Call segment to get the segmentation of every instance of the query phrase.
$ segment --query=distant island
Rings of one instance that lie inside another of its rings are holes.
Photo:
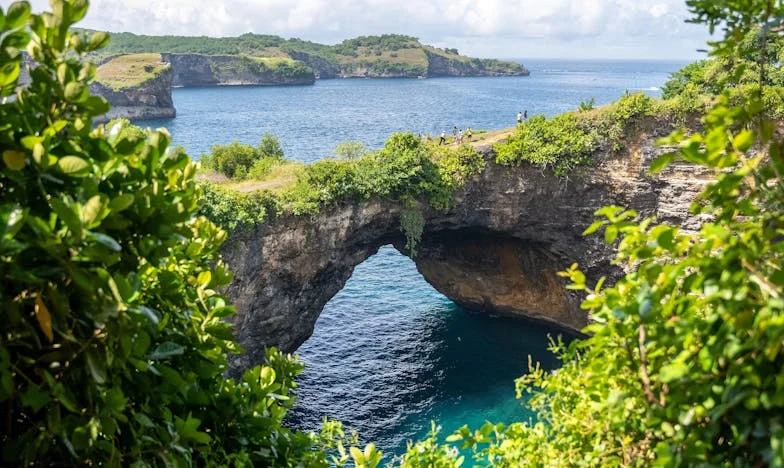
[[[415,37],[396,34],[357,37],[334,45],[326,45],[299,39],[290,39],[269,35],[246,34],[236,37],[147,36],[127,33],[111,33],[110,45],[91,58],[99,65],[92,91],[107,98],[114,108],[105,118],[124,117],[134,119],[169,118],[175,116],[170,87],[229,85],[312,85],[316,79],[349,78],[411,78],[485,76],[528,76],[529,72],[521,63],[461,56],[457,49],[436,47],[423,44]]]

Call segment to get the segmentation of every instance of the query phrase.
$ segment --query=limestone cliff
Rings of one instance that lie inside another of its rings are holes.
[[[316,79],[329,79],[338,77],[340,74],[340,67],[332,62],[322,57],[304,52],[291,51],[288,54],[292,59],[300,61],[306,64],[313,69]]]
[[[103,83],[96,81],[90,84],[90,93],[104,97],[111,105],[111,109],[105,114],[96,118],[95,122],[104,122],[119,117],[134,120],[140,120],[173,118],[176,114],[171,95],[172,71],[171,67],[167,65],[163,71],[155,77],[136,85],[115,89]]]
[[[253,58],[237,55],[172,54],[162,54],[165,61],[170,62],[173,70],[172,85],[185,87],[196,86],[227,85],[304,85],[313,84],[316,78],[313,70],[302,63],[291,61],[290,65],[288,60],[279,60],[273,65],[266,63],[264,58]]]
[[[428,63],[427,76],[431,77],[452,76],[458,77],[467,76],[529,76],[531,72],[522,65],[518,64],[514,67],[510,66],[508,62],[503,62],[491,59],[479,59],[459,60],[426,50],[425,51]]]
[[[580,330],[589,320],[579,306],[580,298],[564,289],[564,281],[555,274],[577,261],[592,281],[606,275],[612,280],[622,273],[610,263],[614,253],[599,236],[581,236],[597,209],[610,203],[631,207],[643,214],[694,228],[698,221],[689,217],[688,207],[709,176],[691,165],[676,165],[656,178],[647,175],[646,166],[666,150],[652,145],[659,135],[652,135],[640,141],[628,155],[597,155],[598,165],[576,171],[567,182],[536,166],[512,168],[495,164],[491,147],[479,148],[488,162],[484,172],[468,182],[456,196],[454,206],[445,212],[419,205],[427,224],[415,261],[424,278],[454,302],[476,311],[521,317],[555,324],[569,330]],[[236,274],[228,292],[238,309],[235,333],[248,352],[236,358],[234,367],[243,367],[262,361],[264,345],[275,345],[292,352],[311,335],[316,320],[326,302],[344,286],[355,266],[374,254],[381,245],[394,244],[404,253],[399,226],[400,204],[372,201],[361,203],[345,203],[311,217],[285,216],[255,227],[251,232],[233,236],[224,247],[224,257]]]

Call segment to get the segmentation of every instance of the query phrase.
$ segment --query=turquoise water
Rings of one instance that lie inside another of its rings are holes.
[[[316,428],[324,415],[339,419],[358,430],[363,441],[374,441],[390,456],[404,452],[407,440],[420,438],[428,431],[431,420],[437,420],[447,434],[463,424],[477,428],[487,420],[503,423],[530,417],[524,402],[514,399],[514,379],[526,372],[528,355],[550,369],[559,364],[547,350],[548,334],[557,335],[558,331],[542,325],[474,314],[459,308],[428,285],[417,272],[412,262],[389,247],[385,247],[357,268],[345,288],[327,304],[310,339],[297,351],[308,367],[300,379],[299,400],[289,424],[304,428]],[[214,143],[242,142],[255,145],[267,130],[278,135],[289,158],[310,162],[327,156],[340,141],[357,138],[376,148],[395,130],[437,134],[454,126],[490,129],[512,126],[519,111],[552,115],[578,107],[581,101],[594,97],[599,105],[615,100],[627,90],[657,94],[670,73],[679,69],[684,63],[661,62],[541,61],[524,61],[533,73],[530,77],[492,78],[452,78],[417,80],[330,80],[303,87],[238,87],[175,89],[173,95],[178,114],[177,119],[142,124],[169,127],[175,142],[184,146],[193,156],[206,152]]]

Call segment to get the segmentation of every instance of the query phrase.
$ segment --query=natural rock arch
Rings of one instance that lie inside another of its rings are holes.
[[[709,176],[690,164],[675,165],[656,178],[647,175],[647,165],[666,150],[652,145],[653,137],[642,140],[633,151],[601,160],[595,167],[580,169],[567,180],[557,178],[548,171],[528,165],[517,168],[496,165],[491,147],[478,148],[487,161],[486,169],[456,194],[451,209],[439,212],[423,204],[417,207],[426,219],[426,228],[414,261],[426,280],[443,294],[465,308],[549,322],[569,330],[578,330],[587,324],[587,314],[579,308],[580,297],[566,290],[557,273],[576,261],[592,281],[602,276],[616,277],[622,272],[611,264],[613,250],[598,236],[583,237],[582,232],[594,219],[594,211],[610,203],[633,208],[645,215],[655,215],[660,219],[695,228],[696,220],[690,218],[687,209]],[[234,358],[233,367],[242,368],[263,361],[265,345],[292,352],[312,334],[315,323],[325,304],[342,289],[356,266],[378,251],[381,245],[393,244],[405,254],[400,226],[401,205],[393,202],[372,201],[340,204],[313,216],[283,216],[255,227],[251,232],[232,236],[223,250],[223,256],[236,275],[227,291],[237,307],[235,334],[247,353]]]

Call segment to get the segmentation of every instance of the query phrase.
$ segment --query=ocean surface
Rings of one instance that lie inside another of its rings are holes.
[[[548,369],[557,368],[558,362],[547,349],[548,338],[561,332],[543,325],[477,314],[461,309],[429,286],[417,272],[413,262],[388,246],[356,268],[345,288],[328,303],[316,324],[315,333],[298,351],[307,368],[299,380],[298,401],[288,424],[314,430],[325,415],[358,429],[362,441],[374,441],[386,454],[387,461],[405,451],[407,441],[425,436],[433,419],[442,427],[444,436],[464,424],[476,429],[487,420],[506,423],[531,417],[523,401],[515,400],[514,379],[527,371],[528,355]],[[357,79],[317,81],[312,87],[233,87],[174,89],[173,96],[178,115],[175,119],[140,123],[144,126],[168,126],[175,143],[182,145],[195,157],[209,151],[212,145],[237,141],[255,145],[267,131],[278,135],[288,158],[309,162],[329,156],[336,145],[343,140],[363,140],[370,148],[378,148],[393,131],[436,134],[453,128],[494,129],[513,126],[518,112],[551,115],[577,108],[581,102],[594,97],[598,106],[615,100],[626,92],[642,91],[657,97],[665,80],[686,63],[653,61],[571,61],[523,60],[531,72],[531,77],[406,79]]]

